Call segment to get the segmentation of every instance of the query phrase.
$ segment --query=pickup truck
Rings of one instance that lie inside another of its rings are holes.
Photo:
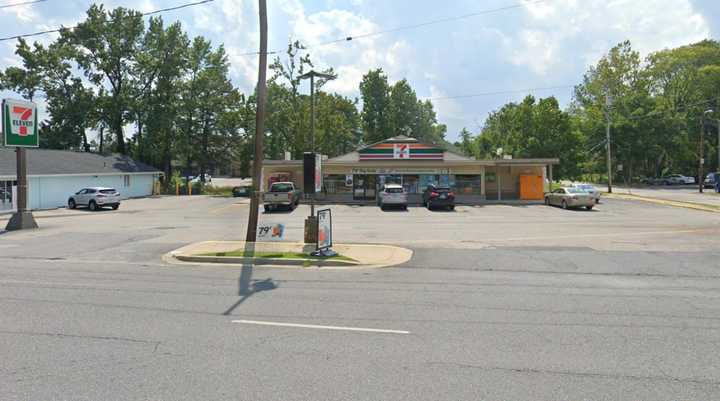
[[[301,191],[296,189],[292,182],[275,182],[270,186],[269,191],[264,194],[263,197],[264,210],[267,212],[274,210],[280,207],[286,207],[291,210],[298,206],[301,195]]]

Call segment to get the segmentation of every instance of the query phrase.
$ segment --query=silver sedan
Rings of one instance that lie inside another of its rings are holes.
[[[564,209],[584,207],[588,210],[592,210],[595,204],[595,198],[583,190],[572,187],[567,187],[565,188],[559,188],[545,195],[545,204],[559,206]]]

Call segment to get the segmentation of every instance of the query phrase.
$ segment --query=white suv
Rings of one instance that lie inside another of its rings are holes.
[[[408,200],[407,195],[402,186],[395,184],[386,184],[382,189],[379,194],[377,201],[380,208],[384,210],[386,206],[398,206],[407,211]]]
[[[118,210],[120,203],[120,193],[113,188],[101,187],[92,187],[88,188],[84,188],[77,192],[68,199],[68,209],[74,209],[78,206],[87,206],[90,210],[95,211],[103,207],[112,207],[113,210]]]

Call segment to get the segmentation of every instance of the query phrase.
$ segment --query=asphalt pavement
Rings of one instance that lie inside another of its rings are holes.
[[[209,239],[243,239],[248,206],[243,200],[195,196],[130,200],[118,210],[39,218],[39,231],[0,233],[0,396],[4,400],[637,400],[720,400],[720,364],[717,357],[720,333],[720,214],[620,200],[607,200],[592,211],[569,211],[542,206],[460,206],[456,212],[430,212],[422,208],[383,212],[374,207],[332,206],[336,242],[389,243],[412,248],[413,260],[398,267],[349,271],[298,270],[245,266],[176,266],[163,263],[160,255],[192,242]],[[291,213],[261,214],[261,221],[286,223],[288,240],[301,238],[306,206]]]

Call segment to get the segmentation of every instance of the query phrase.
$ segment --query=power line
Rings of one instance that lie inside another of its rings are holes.
[[[34,0],[30,1],[27,1],[19,3],[15,3],[3,5],[0,5],[0,9],[2,9],[20,6],[29,5],[49,1],[47,0]]]
[[[213,2],[216,0],[202,0],[194,2],[187,3],[172,7],[164,8],[144,13],[141,13],[141,16],[147,16],[161,13],[185,8],[195,6],[201,5]],[[60,28],[24,34],[5,37],[1,37],[0,41],[6,41],[28,37],[38,36],[47,34],[51,33],[55,33],[59,32],[64,29],[75,29],[77,25],[65,28]],[[44,1],[48,1],[46,0],[39,0],[35,2]]]
[[[562,89],[572,88],[577,85],[562,85],[560,86],[543,87],[513,90],[501,91],[470,94],[450,96],[438,97],[422,98],[422,100],[444,100],[457,99],[478,97],[499,95],[506,94],[512,94],[533,92],[540,91]]]
[[[416,29],[427,26],[460,20],[479,16],[502,11],[525,7],[525,6],[549,1],[550,0],[534,0],[493,9],[484,10],[457,16],[449,17],[408,25],[352,36],[348,36],[344,38],[321,42],[307,46],[306,48],[310,48],[328,45],[330,44],[355,40],[404,30]]]
[[[471,13],[427,21],[419,23],[391,28],[363,34],[353,35],[349,35],[345,37],[312,44],[305,46],[305,49],[309,49],[328,45],[376,36],[399,31],[421,28],[427,26],[460,20],[503,11],[525,7],[529,5],[551,1],[549,0],[533,0],[525,2],[497,8],[479,11]],[[259,55],[257,51],[238,54],[244,56]],[[280,53],[281,50],[267,51],[267,55]]]

